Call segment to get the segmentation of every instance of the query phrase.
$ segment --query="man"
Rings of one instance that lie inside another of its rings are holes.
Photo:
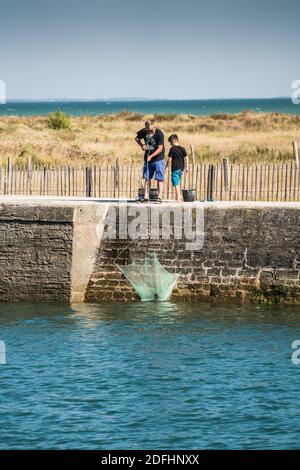
[[[143,176],[145,180],[145,190],[143,202],[148,202],[149,198],[150,182],[154,176],[157,182],[158,190],[158,197],[157,202],[161,202],[163,193],[164,171],[164,158],[165,154],[164,141],[164,134],[160,129],[156,128],[154,120],[147,120],[145,123],[145,127],[138,132],[135,140],[145,153],[144,158],[144,167]]]

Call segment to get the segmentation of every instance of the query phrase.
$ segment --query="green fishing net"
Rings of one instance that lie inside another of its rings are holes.
[[[176,284],[179,274],[169,273],[161,264],[156,254],[154,253],[148,253],[143,261],[136,261],[129,265],[122,266],[117,264],[118,267],[121,271],[124,274],[140,297],[142,301],[168,301]]]

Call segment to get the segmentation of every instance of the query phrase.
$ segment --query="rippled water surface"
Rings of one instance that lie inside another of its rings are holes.
[[[227,307],[185,303],[173,304],[132,304],[105,303],[67,306],[15,305],[0,305],[0,340],[5,341],[7,349],[7,365],[0,365],[0,448],[63,449],[77,448],[94,449],[208,449],[267,448],[293,449],[300,447],[300,366],[292,365],[292,341],[300,338],[300,312],[298,307]]]

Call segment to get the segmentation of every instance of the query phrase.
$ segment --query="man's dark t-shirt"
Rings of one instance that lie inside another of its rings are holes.
[[[151,160],[151,163],[156,161],[163,160],[165,155],[164,142],[164,135],[162,131],[160,129],[156,128],[155,132],[153,135],[148,132],[146,128],[142,128],[137,134],[137,136],[140,140],[144,139],[145,145],[149,146],[150,150],[146,150],[144,158],[146,162],[148,156],[154,153],[157,149],[159,145],[163,145],[163,150],[156,156]]]
[[[168,155],[172,160],[172,166],[171,170],[173,171],[180,170],[184,171],[185,161],[186,160],[184,160],[187,155],[187,153],[184,147],[177,145],[173,147],[171,147],[171,148]]]

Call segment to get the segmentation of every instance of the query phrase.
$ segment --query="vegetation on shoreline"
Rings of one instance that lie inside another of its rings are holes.
[[[72,126],[71,125],[70,117],[65,113],[61,111],[57,111],[49,114],[47,121],[47,126],[49,129],[58,130],[65,129],[70,130]]]
[[[122,112],[115,115],[85,116],[75,117],[61,116],[65,113],[48,116],[15,117],[11,116],[0,117],[0,165],[6,164],[8,156],[15,165],[26,165],[29,160],[36,165],[67,165],[112,164],[117,157],[121,163],[141,163],[143,155],[134,141],[136,131],[143,127],[144,119],[150,117],[136,113]],[[218,114],[208,116],[180,115],[156,115],[157,124],[164,132],[166,136],[174,132],[179,134],[181,144],[189,148],[190,144],[194,145],[197,162],[217,163],[227,156],[231,162],[244,164],[274,162],[291,160],[293,156],[292,140],[300,140],[300,116],[275,113],[258,113],[247,111],[236,115]]]

